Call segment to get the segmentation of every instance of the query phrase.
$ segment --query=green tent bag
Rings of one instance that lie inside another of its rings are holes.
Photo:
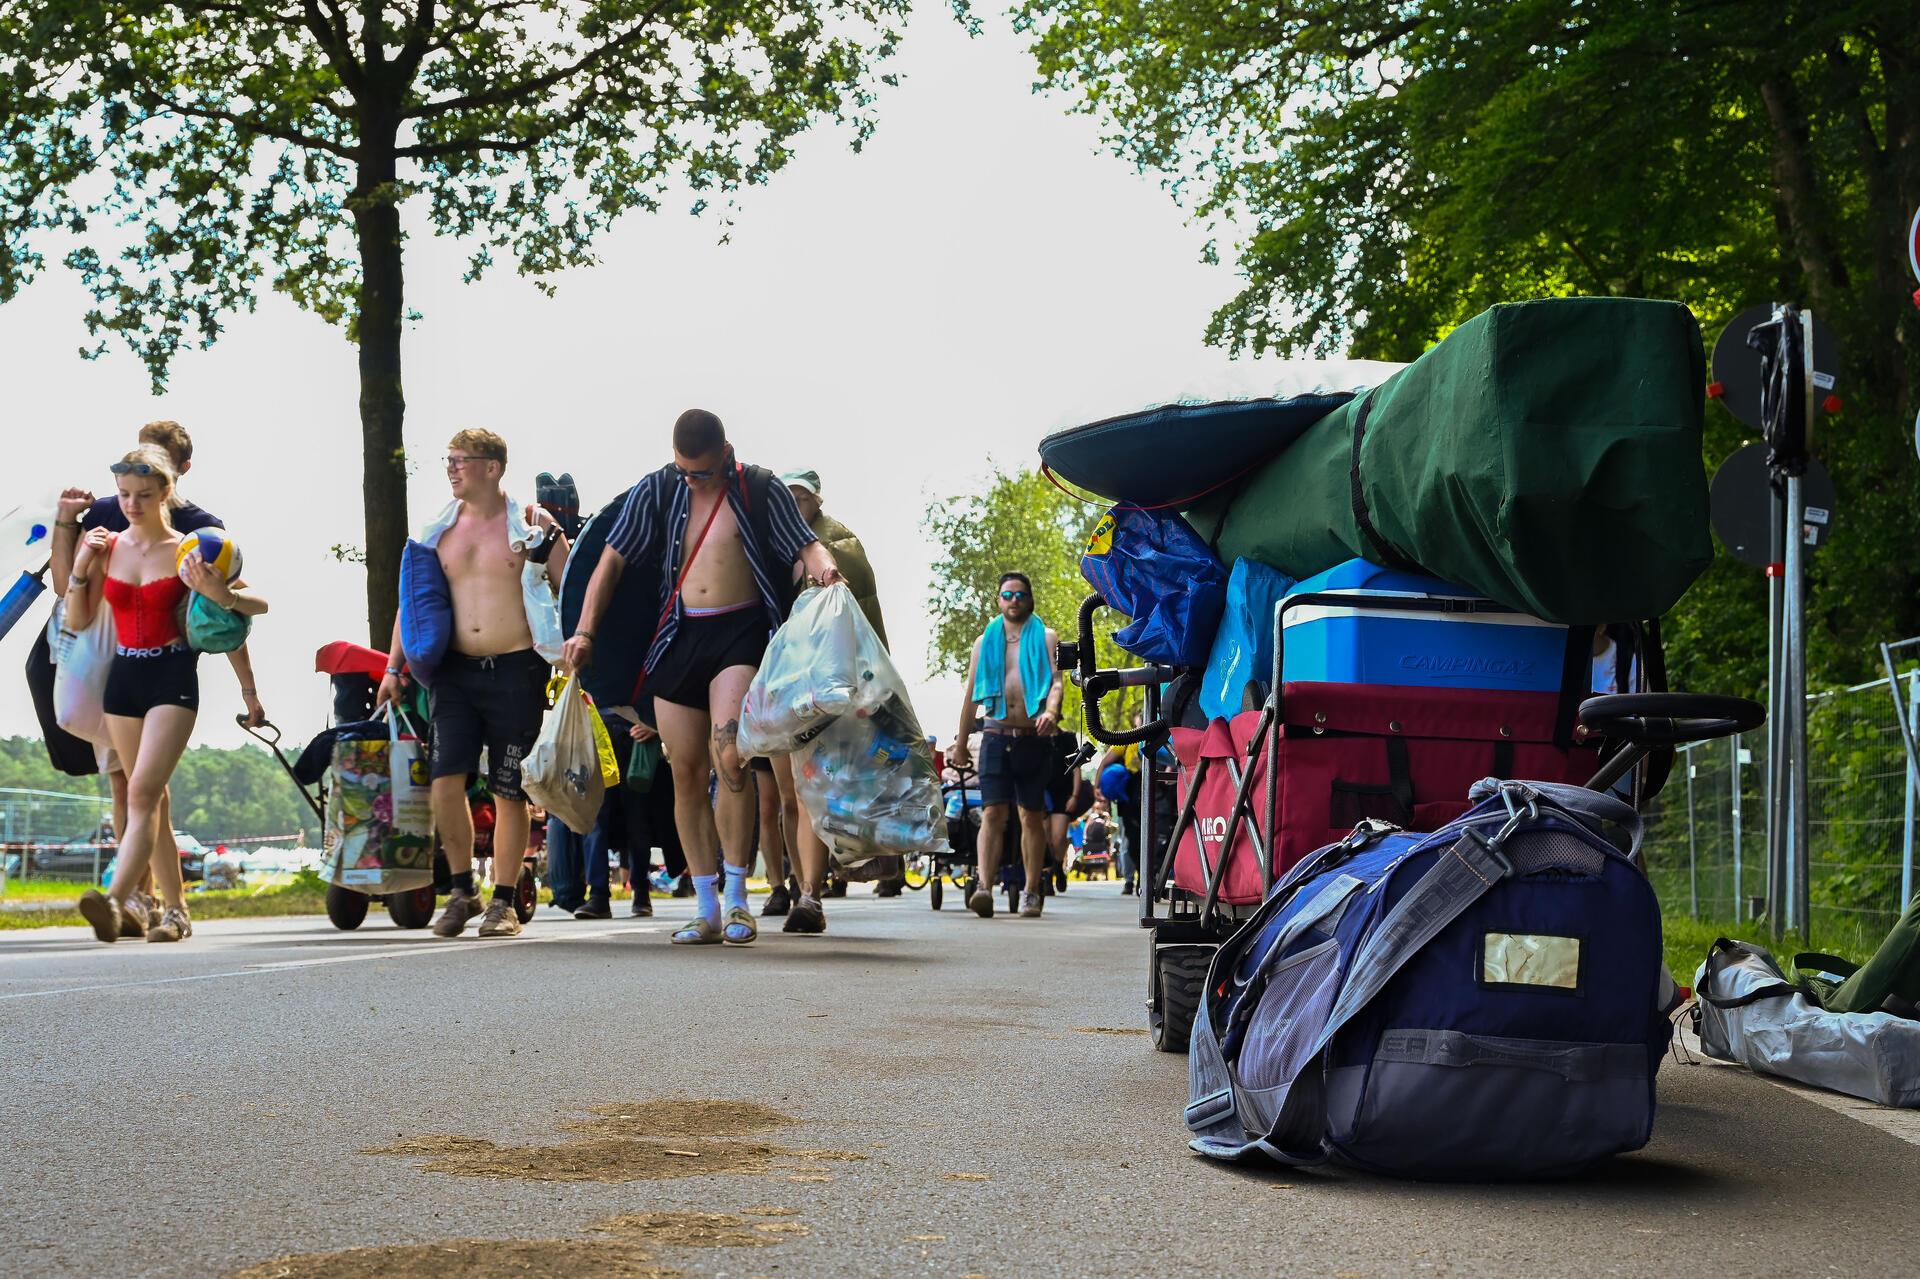
[[[1711,561],[1707,481],[1702,456],[1705,362],[1698,326],[1688,309],[1676,303],[1620,298],[1571,298],[1498,305],[1467,322],[1405,369],[1329,414],[1246,480],[1184,512],[1227,564],[1248,557],[1302,580],[1354,557],[1426,573],[1557,624],[1584,625],[1655,617],[1667,612]]]
[[[203,653],[225,653],[234,651],[247,642],[251,625],[250,618],[225,608],[197,593],[191,593],[186,616],[186,633],[188,644],[193,650]]]
[[[1916,895],[1881,945],[1864,965],[1855,965],[1839,957],[1809,952],[1796,956],[1795,968],[1829,972],[1845,979],[1837,985],[1809,978],[1827,1011],[1859,1013],[1881,1012],[1890,997],[1907,1005],[1920,1005],[1920,895]]]

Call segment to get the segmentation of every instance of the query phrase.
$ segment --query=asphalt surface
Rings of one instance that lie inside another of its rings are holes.
[[[1667,1063],[1654,1143],[1577,1181],[1544,1185],[1450,1186],[1393,1182],[1348,1173],[1248,1171],[1202,1161],[1184,1147],[1185,1058],[1152,1052],[1141,1028],[1146,944],[1113,885],[1075,885],[1040,922],[928,910],[925,894],[832,902],[827,936],[768,935],[750,950],[669,947],[666,933],[689,903],[664,903],[657,919],[582,924],[545,909],[519,941],[436,941],[372,918],[359,933],[336,934],[323,919],[216,921],[181,946],[99,945],[77,929],[0,934],[0,1273],[28,1275],[219,1275],[284,1255],[458,1238],[580,1239],[595,1220],[639,1210],[793,1207],[809,1233],[763,1249],[655,1247],[659,1263],[689,1275],[1656,1275],[1703,1270],[1740,1276],[1914,1274],[1911,1207],[1920,1177],[1920,1146],[1735,1069]],[[588,1106],[673,1098],[754,1100],[801,1121],[761,1140],[866,1155],[748,1175],[709,1173],[610,1184],[445,1175],[412,1158],[358,1152],[396,1139],[458,1134],[561,1149]]]

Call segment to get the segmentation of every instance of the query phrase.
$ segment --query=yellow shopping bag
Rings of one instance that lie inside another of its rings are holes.
[[[604,786],[609,789],[617,788],[622,780],[622,772],[616,757],[610,735],[601,716],[595,707],[590,719]],[[582,689],[580,695],[591,709],[595,706],[591,697]]]

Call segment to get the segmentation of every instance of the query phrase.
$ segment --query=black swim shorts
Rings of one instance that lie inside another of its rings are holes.
[[[653,698],[706,712],[710,707],[709,687],[713,679],[730,667],[742,666],[757,669],[771,639],[764,609],[757,605],[719,614],[689,614],[681,619],[672,641],[644,683]]]
[[[1057,760],[1057,751],[1051,739],[1034,736],[1018,736],[988,731],[982,734],[978,763],[980,802],[984,808],[1013,803],[1025,811],[1046,812],[1046,791]]]
[[[105,714],[140,719],[158,706],[179,706],[197,714],[199,706],[196,653],[184,644],[157,648],[139,649],[118,648],[110,664],[103,691],[102,708]]]
[[[496,798],[524,799],[520,765],[538,736],[547,707],[546,688],[551,668],[533,649],[526,649],[485,658],[449,653],[435,675],[431,691],[432,777],[463,776],[477,772],[483,747],[488,759],[487,785]]]

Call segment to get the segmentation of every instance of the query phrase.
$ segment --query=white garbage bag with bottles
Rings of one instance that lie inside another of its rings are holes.
[[[773,639],[745,699],[738,742],[743,757],[791,754],[796,787],[819,835],[844,865],[854,865],[876,857],[946,849],[940,787],[930,747],[913,710],[906,687],[872,627],[843,582],[805,592]]]

